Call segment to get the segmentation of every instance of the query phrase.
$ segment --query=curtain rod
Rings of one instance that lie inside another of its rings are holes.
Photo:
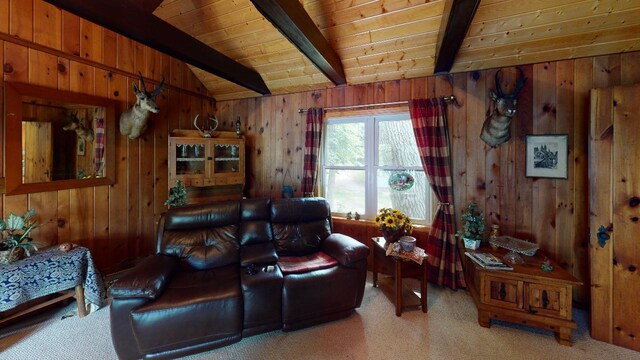
[[[408,104],[408,101],[395,101],[397,102],[373,103],[375,104],[357,105],[346,106],[328,107],[324,108],[324,110],[352,109],[368,107],[381,106],[400,105],[404,104]],[[451,102],[458,105],[456,97],[453,95],[445,96],[441,99],[446,102]],[[307,109],[298,108],[298,113],[303,113],[307,112]]]

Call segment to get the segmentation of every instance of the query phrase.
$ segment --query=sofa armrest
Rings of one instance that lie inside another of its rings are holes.
[[[275,265],[278,260],[278,256],[276,252],[275,248],[273,244],[269,242],[265,243],[256,244],[248,245],[243,245],[240,250],[241,266],[244,267],[251,265],[249,264],[264,265]]]
[[[329,255],[337,260],[342,266],[349,266],[361,260],[366,259],[369,253],[369,247],[350,237],[339,233],[333,233],[322,242],[322,250]]]
[[[177,258],[164,255],[153,255],[144,259],[111,286],[109,290],[110,294],[114,299],[121,298],[140,298],[155,299],[163,292],[178,264]]]

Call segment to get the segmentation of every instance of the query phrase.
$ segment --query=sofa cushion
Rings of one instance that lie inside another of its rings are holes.
[[[211,204],[199,204],[169,209],[165,215],[164,224],[164,230],[183,230],[204,229],[235,224],[238,225],[240,218],[240,203],[236,201],[230,201]]]
[[[329,206],[325,199],[319,198],[296,198],[294,199],[282,199],[274,201],[271,208],[271,221],[274,243],[277,252],[279,256],[300,256],[314,253],[320,250],[321,242],[331,234],[331,219]]]
[[[241,253],[240,255],[241,259],[240,263],[242,267],[248,266],[252,264],[255,265],[273,265],[278,261],[278,257],[275,250],[273,244],[269,243],[262,243],[264,244],[246,245],[241,247]]]
[[[279,257],[278,264],[283,274],[287,274],[302,273],[320,269],[326,269],[337,265],[338,261],[322,251],[317,252],[306,256]]]
[[[235,336],[241,334],[243,319],[243,303],[240,282],[240,271],[237,264],[211,270],[189,272],[184,271],[175,275],[166,290],[156,301],[150,302],[133,311],[131,315],[131,322],[138,347],[142,353],[152,353],[185,347]]]
[[[270,205],[271,203],[269,199],[243,199],[241,205],[241,225],[239,233],[239,238],[241,245],[257,244],[262,243],[267,243],[272,241],[272,235],[270,223]]]
[[[199,270],[210,269],[239,262],[239,245],[236,238],[237,229],[236,225],[222,226],[208,229],[186,230],[175,231],[165,230],[163,240],[164,254],[179,257],[182,267],[189,269],[195,269]]]

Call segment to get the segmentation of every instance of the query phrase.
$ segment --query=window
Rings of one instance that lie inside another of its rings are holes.
[[[330,118],[326,120],[325,138],[323,156],[323,187],[324,195],[330,203],[333,213],[343,215],[349,212],[357,212],[367,219],[373,219],[381,207],[391,207],[399,209],[417,223],[430,224],[432,216],[432,192],[422,167],[409,115],[407,112],[400,114],[391,114]],[[414,185],[408,190],[401,191],[390,189],[389,180],[392,175],[408,173],[415,179]]]

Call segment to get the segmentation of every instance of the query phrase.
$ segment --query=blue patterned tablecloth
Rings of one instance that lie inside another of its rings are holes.
[[[8,264],[0,264],[0,311],[6,311],[30,300],[43,296],[74,288],[78,285],[83,285],[85,300],[99,307],[106,305],[106,291],[102,277],[94,266],[89,249],[77,246],[68,252],[63,252],[54,247],[36,252],[30,257]]]

